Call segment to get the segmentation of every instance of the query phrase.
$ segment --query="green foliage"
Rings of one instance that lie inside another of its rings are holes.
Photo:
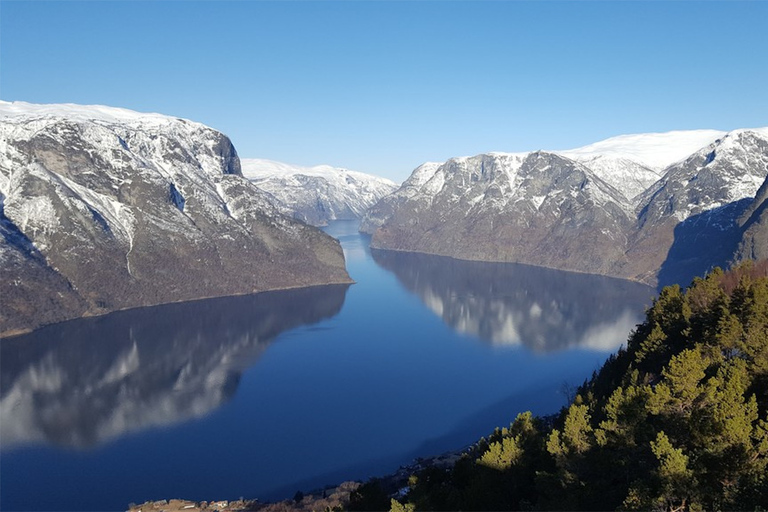
[[[393,498],[391,499],[390,512],[415,512],[415,505],[412,503],[401,504],[401,503]]]
[[[513,464],[517,462],[523,452],[516,437],[506,437],[499,441],[491,443],[487,451],[477,460],[478,464],[501,471],[511,468]]]
[[[676,511],[755,509],[768,503],[768,270],[768,264],[739,267],[726,273],[717,268],[705,278],[697,278],[686,291],[677,286],[666,287],[648,310],[645,321],[630,335],[626,348],[608,359],[602,369],[580,388],[572,403],[552,422],[542,422],[528,413],[520,415],[508,428],[497,429],[449,470],[427,468],[413,483],[408,497],[418,510],[481,509],[659,510]]]

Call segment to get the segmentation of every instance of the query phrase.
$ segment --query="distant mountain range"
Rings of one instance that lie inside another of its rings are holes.
[[[201,124],[177,118],[101,106],[51,105],[0,102],[0,314],[0,335],[21,332],[54,321],[140,306],[309,285],[350,282],[339,243],[319,230],[281,215],[259,189],[242,177],[238,155],[228,137]]]
[[[306,168],[251,158],[241,162],[230,140],[220,132],[187,120],[102,106],[48,105],[0,102],[0,336],[22,332],[51,322],[134,307],[290,287],[349,282],[340,243],[309,225],[362,217],[361,230],[372,233],[373,248],[430,253],[468,260],[514,262],[632,279],[650,284],[686,283],[709,268],[735,260],[768,258],[768,127],[721,132],[709,130],[619,136],[574,150],[484,154],[422,164],[399,188],[389,180],[329,166]]]
[[[397,184],[384,178],[340,168],[325,165],[312,167],[303,167],[262,159],[241,159],[242,174],[268,195],[269,199],[282,213],[316,226],[322,226],[333,220],[350,220],[362,218],[366,211],[383,197],[398,188]]]
[[[492,153],[421,165],[397,190],[370,208],[360,227],[373,235],[371,247],[445,255],[467,260],[509,261],[633,279],[650,284],[688,283],[692,277],[731,260],[768,257],[768,186],[763,185],[768,174],[768,127],[724,132],[705,130],[619,136],[574,150],[519,153]]]

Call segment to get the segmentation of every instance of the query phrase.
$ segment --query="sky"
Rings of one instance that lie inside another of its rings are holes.
[[[260,1],[254,0],[184,1],[20,1],[0,1],[0,100],[39,103],[101,104],[192,119],[228,134],[242,158],[264,158],[305,166],[329,164],[403,181],[420,163],[494,151],[509,152],[574,148],[620,134],[692,129],[728,130],[768,125],[768,1],[398,1]]]

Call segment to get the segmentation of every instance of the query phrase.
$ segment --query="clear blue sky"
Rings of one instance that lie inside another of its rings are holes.
[[[0,99],[46,103],[104,104],[189,118],[210,125],[230,136],[242,157],[258,157],[305,165],[326,163],[403,180],[419,163],[484,152],[572,148],[619,134],[701,128],[728,129],[768,125],[768,1],[591,2],[455,1],[161,1],[1,1],[0,6]]]

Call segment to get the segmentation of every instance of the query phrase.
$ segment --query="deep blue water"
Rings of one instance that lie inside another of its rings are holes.
[[[385,474],[414,459],[459,448],[512,421],[518,412],[552,413],[565,403],[568,390],[588,377],[626,338],[654,294],[651,288],[625,281],[518,265],[465,262],[431,256],[368,250],[368,238],[357,234],[355,222],[336,222],[326,230],[343,242],[349,272],[357,284],[260,294],[141,309],[60,324],[0,342],[0,509],[5,510],[123,510],[131,502],[177,497],[198,500],[249,498],[278,499],[327,484]]]

